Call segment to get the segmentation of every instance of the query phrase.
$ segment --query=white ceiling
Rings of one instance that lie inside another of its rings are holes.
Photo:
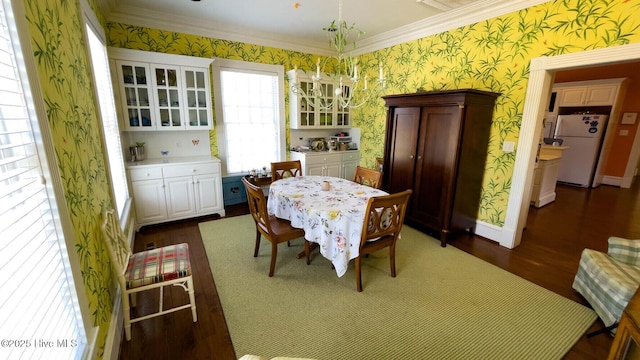
[[[207,36],[225,40],[237,41],[286,49],[321,54],[330,52],[323,28],[339,17],[339,0],[109,0],[105,0],[109,9],[107,15],[108,20],[123,23],[192,34]],[[365,32],[358,41],[359,53],[367,52],[461,26],[545,2],[550,0],[342,0],[342,19]]]

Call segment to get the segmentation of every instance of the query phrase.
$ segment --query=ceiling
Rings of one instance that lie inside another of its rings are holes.
[[[340,0],[124,0],[104,0],[108,3],[107,20],[116,22],[249,43],[311,53],[326,54],[330,51],[323,28],[339,18],[340,8],[343,20],[365,32],[358,40],[359,53],[369,52],[402,42],[408,41],[535,5],[550,0],[343,0],[340,7]]]

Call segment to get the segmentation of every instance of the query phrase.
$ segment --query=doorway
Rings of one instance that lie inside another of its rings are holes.
[[[527,218],[529,208],[535,159],[538,143],[542,130],[544,114],[544,110],[552,85],[552,80],[556,71],[574,69],[582,67],[640,60],[640,43],[638,43],[557,56],[536,58],[531,60],[529,81],[526,96],[518,149],[514,166],[511,191],[509,197],[505,222],[501,232],[499,241],[501,245],[510,248],[519,245]]]

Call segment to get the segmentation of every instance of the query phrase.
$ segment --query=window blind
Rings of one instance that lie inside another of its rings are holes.
[[[18,66],[21,53],[10,1],[3,0],[0,7],[0,216],[0,273],[2,277],[0,296],[0,358],[9,359],[34,358],[53,358],[76,359],[82,357],[86,347],[86,337],[67,258],[66,248],[55,209],[55,202],[45,180],[48,176],[43,170],[37,143],[41,141],[37,122],[32,117],[33,109],[26,79]]]

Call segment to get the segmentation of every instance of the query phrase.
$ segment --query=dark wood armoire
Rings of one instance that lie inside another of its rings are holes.
[[[443,247],[451,236],[458,232],[474,230],[479,207],[493,112],[496,98],[501,94],[471,89],[463,89],[412,93],[408,94],[383,96],[388,108],[383,169],[383,189],[391,193],[410,189],[414,190],[406,215],[406,223],[440,239]]]

